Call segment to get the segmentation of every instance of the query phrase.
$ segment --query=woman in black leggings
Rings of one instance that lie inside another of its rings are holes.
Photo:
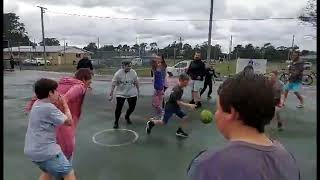
[[[125,100],[127,100],[129,107],[125,115],[125,119],[127,122],[127,124],[132,124],[131,119],[130,121],[130,116],[134,110],[136,105],[138,94],[139,96],[139,86],[137,74],[132,68],[131,70],[131,62],[129,61],[125,61],[123,62],[122,63],[122,68],[117,71],[114,76],[112,80],[112,88],[110,94],[110,101],[113,97],[114,91],[114,89],[116,89],[115,93],[117,104],[116,104],[114,128],[115,129],[119,128],[119,119],[121,115],[121,113]]]

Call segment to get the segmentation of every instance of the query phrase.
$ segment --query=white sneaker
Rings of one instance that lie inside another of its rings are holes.
[[[303,104],[299,104],[295,107],[299,108],[303,108],[305,106]]]

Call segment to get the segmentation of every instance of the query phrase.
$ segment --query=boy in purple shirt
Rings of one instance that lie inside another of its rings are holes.
[[[274,96],[271,85],[270,87],[267,80],[263,75],[241,72],[234,77],[226,80],[218,89],[217,108],[215,115],[216,127],[224,137],[230,141],[227,146],[216,152],[208,151],[204,151],[197,156],[191,163],[188,169],[188,177],[192,180],[296,180],[300,179],[299,169],[293,156],[279,143],[268,138],[264,133],[264,127],[269,124],[274,115],[275,110],[274,101]]]

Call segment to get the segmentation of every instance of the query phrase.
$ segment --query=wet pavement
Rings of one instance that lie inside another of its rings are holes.
[[[136,109],[132,116],[133,125],[126,125],[124,120],[120,118],[120,127],[134,131],[134,133],[127,131],[109,131],[96,136],[95,140],[103,144],[123,144],[134,140],[137,134],[138,138],[133,144],[113,147],[104,146],[94,143],[93,136],[100,131],[112,128],[114,117],[114,102],[109,102],[106,95],[110,90],[110,82],[111,76],[95,76],[92,86],[92,91],[88,92],[84,102],[83,111],[77,133],[75,157],[73,163],[78,179],[83,180],[121,180],[125,179],[136,180],[151,179],[158,180],[168,179],[173,180],[186,178],[186,170],[190,161],[202,149],[219,149],[227,142],[218,132],[213,123],[204,126],[199,120],[199,111],[192,112],[185,110],[192,121],[188,130],[190,138],[182,140],[175,137],[175,133],[179,121],[175,116],[166,127],[156,127],[148,138],[145,134],[145,123],[152,113],[151,100],[152,89],[151,78],[141,78],[141,95],[138,100]],[[58,80],[60,77],[73,74],[67,74],[33,71],[16,71],[14,72],[4,72],[4,179],[30,180],[37,179],[40,172],[38,168],[29,161],[23,154],[24,141],[27,125],[27,115],[23,113],[23,107],[33,94],[32,85],[39,77],[46,77]],[[316,86],[304,86],[302,91],[306,104],[304,109],[295,109],[298,100],[290,93],[287,105],[281,112],[281,117],[286,120],[284,132],[277,132],[273,123],[266,129],[269,135],[283,143],[286,147],[296,158],[300,168],[302,179],[314,180],[316,176]],[[211,101],[204,100],[204,107],[215,112],[214,97]],[[190,87],[187,87],[183,96],[184,100],[190,100]],[[177,83],[177,79],[170,79],[170,87]],[[216,94],[215,91],[219,83],[217,82],[214,88],[213,98]],[[127,104],[122,111],[127,109]]]

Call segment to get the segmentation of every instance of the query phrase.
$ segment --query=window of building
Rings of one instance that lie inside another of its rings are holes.
[[[81,56],[81,54],[76,54],[76,58],[80,58]]]

